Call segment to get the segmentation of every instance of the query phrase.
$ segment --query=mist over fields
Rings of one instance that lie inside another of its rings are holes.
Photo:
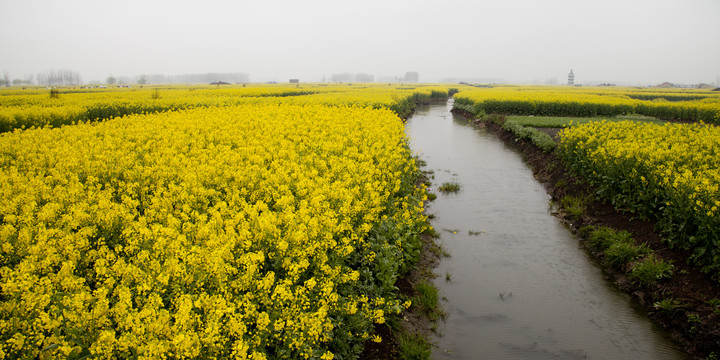
[[[385,82],[404,81],[407,72],[418,72],[418,82],[457,82],[565,84],[572,68],[577,84],[655,85],[660,83],[689,84],[719,83],[720,34],[717,30],[720,2],[712,0],[568,1],[480,1],[458,0],[442,3],[427,1],[384,1],[346,2],[319,0],[299,2],[282,0],[270,1],[130,1],[111,3],[83,0],[68,2],[35,0],[0,3],[0,39],[3,55],[0,65],[0,78],[9,83],[38,82],[53,71],[73,71],[83,83],[106,82],[110,77],[120,82],[153,81],[184,82],[183,76],[206,74],[245,74],[225,82],[286,82],[295,78],[303,82],[364,81]]]

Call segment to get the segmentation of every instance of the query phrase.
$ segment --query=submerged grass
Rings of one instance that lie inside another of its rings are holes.
[[[460,183],[456,182],[444,182],[438,189],[438,191],[445,193],[456,193],[460,191],[462,187]]]

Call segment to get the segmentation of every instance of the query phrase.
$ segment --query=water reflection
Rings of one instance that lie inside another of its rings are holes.
[[[432,188],[446,181],[458,181],[463,187],[459,194],[441,195],[429,206],[429,212],[436,215],[432,225],[441,233],[440,241],[451,255],[435,270],[440,276],[435,281],[444,297],[448,318],[440,327],[434,359],[688,359],[668,337],[666,333],[649,321],[641,309],[636,308],[627,295],[614,289],[579,246],[577,239],[550,214],[549,198],[542,186],[536,181],[518,153],[508,148],[493,135],[451,115],[450,104],[421,106],[405,125],[414,149],[435,173]],[[446,281],[445,273],[451,274],[451,281]]]

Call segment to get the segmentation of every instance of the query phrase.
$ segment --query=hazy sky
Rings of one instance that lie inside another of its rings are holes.
[[[353,1],[333,0],[257,0],[245,1],[196,0],[188,1],[122,0],[0,0],[0,72],[8,71],[12,79],[52,69],[69,69],[79,72],[85,81],[103,80],[110,76],[134,76],[142,74],[176,74],[218,72],[246,72],[252,81],[286,81],[291,77],[314,82],[335,73],[370,73],[376,76],[401,76],[407,71],[419,71],[422,83],[449,77],[497,78],[512,82],[545,81],[554,78],[563,84],[571,67],[575,71],[577,83],[604,82],[636,84],[717,82],[720,75],[720,0],[378,0]]]

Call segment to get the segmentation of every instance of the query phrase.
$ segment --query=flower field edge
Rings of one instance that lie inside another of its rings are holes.
[[[624,121],[620,122],[595,122],[568,128],[562,131],[558,152],[565,163],[573,170],[587,179],[598,188],[598,195],[609,201],[617,208],[657,220],[659,229],[670,245],[690,250],[692,254],[690,260],[715,277],[720,276],[720,222],[717,214],[720,207],[720,195],[718,188],[720,181],[720,166],[718,155],[720,129],[714,126],[702,124],[668,124],[660,125]]]

